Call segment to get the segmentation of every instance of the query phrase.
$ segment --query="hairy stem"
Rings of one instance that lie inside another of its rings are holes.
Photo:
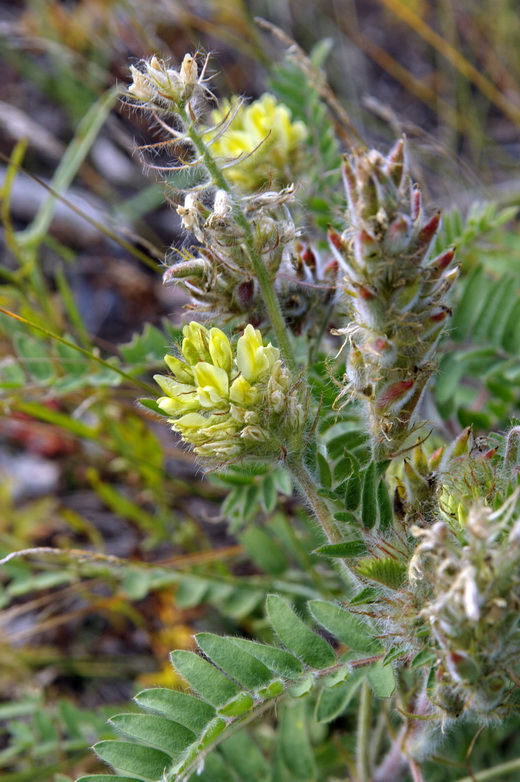
[[[220,189],[225,191],[231,196],[233,204],[233,214],[237,224],[243,229],[245,236],[245,243],[248,253],[266,308],[279,347],[288,369],[294,374],[298,373],[298,368],[279,301],[274,289],[273,281],[270,277],[260,254],[255,248],[253,235],[250,223],[234,197],[233,191],[223,173],[216,163],[186,110],[179,107],[178,112],[187,129],[187,133],[204,162],[206,168],[214,184]]]
[[[335,544],[342,542],[344,539],[338,530],[335,522],[325,500],[319,496],[315,480],[306,467],[299,461],[291,459],[287,461],[287,465],[291,471],[324,531],[330,543]]]

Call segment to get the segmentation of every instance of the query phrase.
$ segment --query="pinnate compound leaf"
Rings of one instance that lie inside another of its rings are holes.
[[[163,688],[143,690],[134,699],[139,706],[158,712],[174,720],[198,735],[216,715],[213,707],[200,699],[182,692]]]
[[[177,650],[171,653],[171,659],[174,666],[177,671],[201,697],[216,707],[222,707],[241,693],[240,688],[213,665],[195,653],[183,650]]]
[[[327,601],[315,600],[309,602],[309,608],[315,620],[351,649],[364,654],[374,654],[382,650],[380,643],[376,640],[365,622],[337,605]]]
[[[94,749],[100,759],[112,765],[115,769],[135,775],[150,782],[155,782],[163,777],[164,772],[172,766],[172,758],[162,751],[152,748],[126,742],[108,740],[96,743]]]
[[[333,665],[336,660],[335,652],[327,642],[312,631],[305,624],[296,614],[287,601],[277,595],[270,595],[267,599],[267,612],[271,623],[278,636],[286,648],[300,658],[305,664],[317,669],[322,669]]]
[[[230,675],[240,684],[246,688],[253,691],[259,688],[267,686],[273,678],[272,673],[262,662],[245,650],[233,644],[232,639],[225,638],[211,633],[200,633],[195,636],[198,645],[205,655],[224,671]]]
[[[128,736],[142,741],[166,752],[176,758],[193,743],[196,737],[194,733],[182,725],[167,718],[153,715],[129,714],[117,714],[109,720],[114,727]]]

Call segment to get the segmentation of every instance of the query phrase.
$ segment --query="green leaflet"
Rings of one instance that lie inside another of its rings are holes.
[[[387,484],[383,475],[379,481],[377,488],[377,501],[379,517],[379,529],[383,530],[392,528],[393,524],[393,508]]]
[[[270,595],[267,599],[267,612],[273,628],[286,648],[302,659],[304,663],[314,668],[321,669],[333,665],[336,660],[335,652],[327,642],[309,629],[305,624],[295,613],[288,603],[282,598],[277,595]]]
[[[167,718],[153,715],[129,714],[114,715],[109,721],[114,727],[128,736],[145,742],[150,745],[169,753],[175,759],[195,741],[195,734],[182,725]]]
[[[361,556],[368,553],[365,543],[360,540],[356,540],[335,544],[327,544],[316,549],[315,553],[321,554],[323,556],[335,558],[349,558]],[[336,518],[338,514],[334,517]]]
[[[218,709],[219,714],[225,717],[236,717],[241,716],[252,708],[254,704],[254,698],[248,693],[242,692],[233,699]]]
[[[358,472],[354,472],[347,481],[345,491],[345,506],[350,511],[356,510],[359,505],[361,498],[361,479]]]
[[[276,674],[288,679],[294,679],[299,677],[304,672],[304,668],[300,660],[288,652],[284,650],[254,642],[247,639],[233,638],[232,642],[240,648],[248,652],[262,662]]]
[[[383,661],[381,660],[368,668],[367,677],[371,688],[376,696],[382,698],[389,698],[393,693],[396,686],[396,682],[394,672],[391,665],[383,665]]]
[[[220,750],[227,762],[236,772],[240,780],[254,780],[254,782],[267,782],[270,778],[270,767],[257,745],[245,730],[232,736],[224,741],[221,746]]]
[[[314,757],[307,729],[306,700],[285,703],[281,714],[280,725],[280,740],[282,760],[292,775],[300,782],[310,782],[315,779],[316,769]]]
[[[352,672],[348,678],[343,682],[329,689],[324,689],[321,691],[316,705],[315,715],[317,722],[330,722],[338,716],[345,710],[366,677],[366,670],[361,668]]]
[[[190,685],[203,698],[216,707],[222,707],[232,699],[241,694],[240,688],[213,665],[195,653],[183,650],[177,650],[171,653],[171,660],[176,670]]]
[[[392,589],[400,589],[405,582],[407,577],[407,569],[405,564],[390,557],[384,558],[369,558],[358,561],[355,569],[360,575],[369,580],[378,582]]]
[[[266,686],[274,679],[272,673],[266,665],[245,650],[234,644],[231,639],[208,633],[200,633],[195,636],[198,646],[206,656],[243,686],[248,689],[253,691]]]
[[[221,717],[216,717],[207,727],[196,748],[198,751],[202,751],[208,747],[220,736],[227,726],[226,720]]]
[[[99,758],[112,765],[115,769],[137,775],[148,781],[153,782],[163,777],[164,772],[168,770],[172,764],[170,756],[159,750],[127,742],[107,740],[98,743],[93,747]]]
[[[309,602],[309,609],[313,618],[352,650],[365,654],[373,654],[382,651],[382,647],[373,635],[364,621],[332,603],[326,601],[314,600]]]
[[[207,703],[193,696],[178,691],[160,688],[141,691],[134,699],[138,705],[144,708],[159,712],[165,716],[174,720],[197,734],[201,732],[215,716],[215,709]]]
[[[329,464],[326,458],[319,451],[316,456],[318,467],[320,481],[322,486],[326,488],[332,488],[332,476]]]
[[[288,564],[287,559],[277,541],[262,528],[255,526],[250,526],[239,535],[239,540],[245,547],[252,561],[266,573],[272,575],[279,575],[287,570]]]

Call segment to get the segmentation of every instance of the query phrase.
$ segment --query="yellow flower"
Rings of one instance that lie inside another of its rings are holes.
[[[263,341],[260,331],[256,330],[249,324],[246,328],[242,337],[238,340],[237,347],[237,365],[244,378],[250,383],[253,383],[259,379],[264,379],[271,369],[276,360],[279,358],[279,350],[273,347],[271,343],[266,347],[263,346]]]
[[[209,330],[194,321],[183,328],[182,359],[166,355],[165,360],[174,376],[155,375],[155,379],[165,395],[156,400],[159,408],[167,414],[172,427],[200,456],[222,460],[250,453],[271,458],[286,453],[292,441],[295,448],[300,448],[305,417],[290,415],[294,404],[299,409],[298,398],[289,399],[289,376],[279,360],[279,350],[270,344],[264,346],[261,333],[251,325],[247,326],[234,352],[226,335],[216,327]],[[275,398],[274,390],[279,392],[280,400]]]
[[[183,333],[184,339],[182,345],[182,353],[188,364],[192,366],[201,361],[211,362],[211,355],[209,349],[210,335],[208,330],[202,325],[195,322],[191,322],[183,327]]]
[[[229,396],[231,401],[237,405],[247,406],[251,406],[255,405],[259,397],[259,390],[250,384],[243,375],[239,375],[232,383]]]
[[[219,367],[229,373],[231,369],[233,356],[230,343],[226,335],[219,328],[212,328],[209,332],[209,350],[212,362],[217,367]]]
[[[219,408],[228,406],[229,394],[229,380],[228,373],[223,369],[206,362],[199,362],[193,367],[194,379],[197,389],[197,395],[201,405],[206,408]]]
[[[212,152],[218,157],[229,159],[240,158],[234,166],[227,169],[226,176],[245,191],[252,192],[272,182],[277,186],[289,185],[294,179],[298,167],[300,154],[307,134],[307,128],[302,121],[291,121],[291,112],[286,106],[278,102],[274,96],[267,93],[248,106],[241,106],[226,131],[212,143]],[[223,122],[232,109],[230,101],[223,101],[220,108],[212,112],[211,119],[214,125]]]

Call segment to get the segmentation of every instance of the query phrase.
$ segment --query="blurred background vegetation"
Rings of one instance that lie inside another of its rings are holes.
[[[463,266],[456,313],[427,410],[441,430],[453,435],[472,422],[478,433],[503,429],[518,410],[519,367],[520,321],[520,238],[515,218],[520,201],[519,142],[520,112],[520,17],[514,0],[312,0],[75,0],[0,1],[0,247],[0,557],[31,549],[5,562],[0,577],[0,776],[2,782],[62,781],[100,768],[88,746],[108,733],[104,721],[145,685],[177,685],[167,655],[172,648],[192,648],[191,632],[201,628],[262,637],[264,595],[274,588],[296,601],[315,596],[316,574],[327,583],[328,573],[313,555],[315,532],[283,472],[226,470],[203,481],[193,456],[134,404],[179,332],[185,298],[161,284],[164,257],[188,242],[169,203],[179,183],[143,167],[135,146],[157,140],[142,118],[119,102],[117,89],[128,82],[128,65],[156,53],[179,62],[187,51],[214,52],[212,86],[218,96],[274,94],[308,125],[306,220],[310,238],[342,215],[337,166],[356,133],[383,149],[406,132],[415,174],[430,204],[444,209],[443,243],[456,243]],[[468,727],[455,744],[440,748],[447,761],[441,776],[450,780],[508,757],[518,726],[511,722],[499,729],[486,728],[466,758],[476,731]],[[290,54],[291,39],[310,55],[315,70],[306,72]],[[318,392],[333,393],[324,378]],[[277,27],[255,24],[256,16]]]

